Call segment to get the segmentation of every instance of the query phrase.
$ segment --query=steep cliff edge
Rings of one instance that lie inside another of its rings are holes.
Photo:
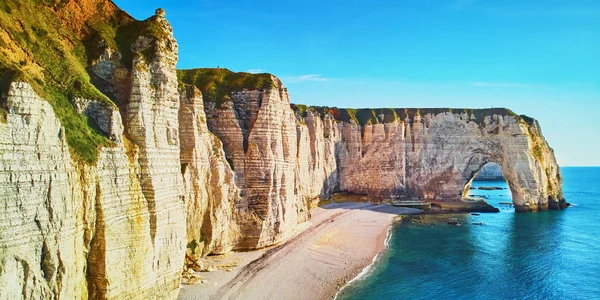
[[[0,51],[8,55],[1,58],[3,88],[0,150],[0,197],[5,205],[0,221],[0,298],[119,299],[175,298],[178,292],[185,252],[186,224],[183,177],[181,173],[178,118],[180,101],[175,71],[177,45],[162,10],[148,20],[137,22],[108,1],[80,1],[5,2],[0,17],[2,28]]]
[[[236,245],[240,235],[240,231],[234,218],[239,191],[234,181],[234,174],[229,164],[226,160],[221,141],[208,130],[202,95],[197,88],[190,86],[180,86],[180,93],[181,105],[179,113],[181,145],[181,167],[184,180],[187,215],[187,234],[188,256],[193,258],[213,254],[220,254],[228,252]]]
[[[308,121],[316,115],[326,120],[333,118],[338,122],[337,131],[341,137],[337,143],[336,151],[339,191],[368,195],[410,200],[445,201],[459,201],[465,196],[475,175],[487,162],[495,162],[503,166],[503,174],[509,183],[516,211],[539,211],[565,208],[567,204],[561,191],[562,179],[553,152],[543,137],[538,122],[526,116],[519,116],[506,109],[345,109],[292,105],[298,116]]]
[[[266,244],[252,238],[253,230],[271,237],[270,243],[277,242],[277,236],[289,231],[280,225],[296,221],[284,215],[286,203],[295,202],[299,220],[303,218],[302,213],[312,200],[329,197],[335,191],[391,199],[457,202],[466,196],[472,180],[485,164],[493,162],[500,164],[511,189],[516,210],[529,212],[565,208],[567,204],[561,191],[562,179],[553,152],[543,137],[538,122],[526,116],[520,116],[507,109],[345,109],[292,105],[288,108],[289,96],[279,80],[268,74],[234,73],[225,69],[194,69],[178,71],[179,80],[203,89],[208,128],[223,141],[225,154],[235,173],[236,182],[241,191],[237,207],[244,218],[257,216],[261,222],[240,222],[245,234],[241,248],[260,247]],[[294,172],[295,182],[281,185],[288,178],[287,167]],[[294,122],[289,118],[291,108],[295,116]],[[279,166],[270,165],[274,160],[280,162]],[[289,130],[290,126],[296,126],[296,133]],[[271,113],[274,106],[278,113]],[[267,224],[266,230],[261,224]]]
[[[204,92],[204,109],[206,113],[208,129],[222,141],[226,157],[235,175],[235,183],[240,188],[239,197],[235,204],[237,222],[243,234],[234,248],[243,249],[263,247],[282,241],[293,232],[297,224],[305,221],[310,217],[306,199],[299,191],[299,182],[296,172],[298,161],[298,136],[295,116],[290,107],[289,97],[286,90],[278,79],[268,74],[255,75],[244,73],[234,73],[225,69],[196,69],[178,71],[179,79],[186,84],[194,85]]]

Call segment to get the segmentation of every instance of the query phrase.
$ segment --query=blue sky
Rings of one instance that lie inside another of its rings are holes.
[[[151,1],[115,0],[116,4],[139,20],[152,16],[156,7],[164,7],[180,48],[178,68],[211,67],[225,67],[235,71],[270,72],[281,78],[290,91],[292,102],[343,107],[507,107],[520,114],[527,114],[539,120],[545,135],[561,165],[600,165],[600,0],[407,0],[385,1],[348,0],[260,1],[189,0]]]

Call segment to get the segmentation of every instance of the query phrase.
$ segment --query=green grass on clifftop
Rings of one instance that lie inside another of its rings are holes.
[[[435,115],[448,112],[453,113],[465,113],[469,115],[470,119],[481,125],[485,117],[495,115],[509,115],[513,116],[518,120],[523,120],[529,124],[533,123],[533,119],[526,116],[519,116],[510,110],[505,108],[473,109],[467,109],[459,108],[455,109],[449,108],[380,108],[372,109],[368,108],[358,109],[339,108],[335,107],[317,106],[309,106],[298,104],[291,104],[292,109],[303,117],[306,117],[308,110],[319,114],[322,119],[326,113],[333,116],[335,120],[342,122],[350,122],[351,120],[362,126],[367,125],[408,121],[406,120],[414,121],[415,117],[429,115],[427,114]]]
[[[2,108],[0,108],[0,123],[7,123],[7,115],[8,113],[6,109]]]
[[[110,99],[93,85],[87,67],[108,47],[119,51],[122,55],[122,62],[126,67],[130,67],[133,54],[130,46],[140,34],[163,39],[167,35],[153,18],[143,21],[137,21],[116,7],[111,1],[103,0],[76,2],[78,1],[36,0],[5,0],[0,5],[0,93],[6,93],[11,81],[23,81],[29,83],[38,94],[50,103],[66,132],[67,140],[74,157],[90,163],[95,161],[99,147],[109,145],[110,141],[95,128],[95,124],[85,116],[78,114],[69,100],[75,97],[99,100],[116,107]]]
[[[272,79],[272,75],[266,73],[258,74],[254,74],[242,72],[233,72],[224,68],[197,68],[199,69],[177,70],[177,74],[178,80],[182,83],[196,86],[202,93],[205,100],[209,100],[215,102],[217,108],[220,108],[222,103],[230,99],[231,93],[237,91],[241,91],[245,89],[252,90],[265,89],[273,87],[274,83]]]

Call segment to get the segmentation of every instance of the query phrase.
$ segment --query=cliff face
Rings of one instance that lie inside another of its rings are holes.
[[[12,83],[6,99],[6,105],[10,110],[6,124],[0,123],[1,138],[0,143],[0,197],[3,203],[0,209],[0,297],[6,299],[33,298],[50,298],[54,295],[62,295],[66,298],[77,298],[82,296],[82,289],[85,285],[85,260],[83,240],[83,201],[77,187],[71,184],[77,181],[78,175],[71,161],[63,130],[58,122],[50,105],[41,99],[25,83]]]
[[[104,100],[71,95],[69,101],[60,106],[56,99],[64,99],[61,90],[55,94],[42,90],[45,95],[53,98],[51,102],[41,98],[38,91],[27,83],[11,82],[1,104],[6,113],[6,122],[0,122],[2,133],[0,157],[0,198],[5,203],[0,223],[0,298],[15,299],[86,299],[120,299],[175,298],[179,287],[185,251],[186,219],[183,178],[181,173],[179,135],[179,95],[175,70],[177,46],[167,22],[158,14],[148,22],[164,33],[163,39],[142,32],[132,45],[131,69],[127,69],[121,61],[107,59],[103,67],[94,69],[104,76],[108,74],[100,71],[113,70],[118,75],[108,76],[103,89],[128,93],[120,108]],[[58,109],[64,117],[74,111],[96,127],[72,127],[66,131],[62,124],[73,121],[54,114]],[[99,149],[84,149],[90,144],[85,139],[95,137],[94,129],[106,136],[105,146]],[[127,77],[128,87],[111,84],[121,76]],[[117,50],[105,48],[105,52],[121,56]],[[93,162],[81,156],[93,152]]]
[[[188,256],[197,257],[206,255],[210,253],[217,254],[226,253],[232,249],[240,236],[239,229],[234,219],[239,191],[234,181],[234,174],[226,160],[221,141],[208,130],[202,97],[201,93],[194,86],[180,87],[181,106],[179,114],[181,145],[181,170],[183,174],[185,189],[185,197],[187,213],[187,232]]]
[[[310,220],[310,206],[338,191],[384,198],[460,201],[475,174],[489,161],[500,164],[511,189],[515,206],[520,212],[563,208],[567,205],[562,195],[560,171],[536,121],[502,109],[481,110],[405,109],[358,110],[290,105],[289,95],[280,80],[269,74],[234,73],[224,69],[175,70],[178,46],[161,9],[146,21],[135,21],[109,1],[59,1],[27,2],[8,1],[0,9],[0,76],[0,86],[4,88],[0,104],[0,244],[0,298],[115,299],[176,298],[185,258],[267,246],[286,240],[304,221]],[[39,18],[18,18],[29,13]],[[42,48],[42,40],[53,47]]]
[[[236,248],[248,248],[263,247],[280,241],[293,231],[296,225],[308,219],[308,211],[307,202],[297,190],[298,183],[296,179],[298,140],[295,115],[290,108],[288,92],[277,78],[272,78],[273,86],[267,89],[233,92],[230,99],[217,106],[208,99],[206,107],[209,129],[223,141],[225,152],[232,164],[237,183],[241,190],[237,208],[238,221],[244,233]]]
[[[504,174],[511,188],[517,211],[535,211],[564,208],[566,204],[560,188],[561,180],[552,151],[544,141],[536,121],[504,109],[473,110],[405,109],[373,110],[348,110],[331,108],[308,108],[289,104],[289,97],[278,78],[270,78],[270,85],[251,89],[241,86],[223,98],[204,98],[208,127],[223,143],[225,155],[235,175],[235,183],[240,188],[233,215],[242,233],[235,247],[245,249],[265,246],[280,241],[294,229],[294,225],[307,219],[311,201],[331,196],[335,192],[345,192],[375,197],[411,200],[442,201],[459,201],[465,196],[475,175],[486,163],[495,162],[503,166]],[[187,70],[178,75],[187,83],[205,87],[190,75],[199,71]]]
[[[294,106],[298,116],[310,120],[319,115],[325,120],[336,118],[337,126],[332,133],[323,136],[323,141],[327,140],[336,143],[335,152],[339,191],[367,195],[410,200],[445,201],[459,201],[466,195],[472,180],[485,164],[493,161],[503,166],[503,174],[510,186],[516,211],[536,211],[565,208],[566,204],[561,190],[562,180],[552,150],[543,138],[537,121],[523,116],[518,116],[506,109],[471,110],[403,109],[373,110],[344,110],[345,116],[336,108],[305,108]]]

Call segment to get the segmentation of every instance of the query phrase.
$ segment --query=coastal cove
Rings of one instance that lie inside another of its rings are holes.
[[[463,226],[459,227],[449,225],[442,221],[434,225],[409,223],[397,224],[393,229],[388,249],[375,264],[369,273],[352,283],[342,291],[337,299],[432,299],[441,298],[464,299],[519,299],[528,298],[551,299],[591,299],[600,296],[600,280],[597,276],[600,272],[600,227],[596,221],[600,218],[600,210],[596,205],[600,199],[600,168],[562,167],[564,194],[573,205],[565,211],[551,211],[535,214],[514,213],[511,208],[500,205],[500,213],[475,216],[468,214],[457,215],[462,219]],[[505,201],[508,196],[505,191],[486,191],[490,196],[488,202],[492,204]],[[475,182],[475,185],[490,185],[490,182]],[[484,226],[474,226],[472,222],[483,222]],[[478,189],[472,193],[483,194]]]
[[[186,51],[190,39],[213,42],[195,35],[184,37],[176,25],[192,3],[180,3],[180,9],[153,8],[139,21],[110,0],[5,0],[0,6],[0,134],[0,299],[183,299],[299,299],[414,298],[435,296],[484,297],[491,291],[507,299],[534,296],[577,298],[574,287],[586,298],[600,295],[596,275],[600,273],[597,235],[598,169],[567,169],[562,173],[556,153],[544,134],[536,110],[512,110],[506,102],[493,100],[466,105],[449,98],[437,107],[414,98],[400,88],[391,95],[399,100],[383,105],[373,93],[357,104],[337,104],[319,94],[304,104],[294,91],[289,69],[253,71],[231,67],[230,59],[217,64],[188,65]],[[329,80],[313,71],[297,78],[322,83]],[[218,24],[231,21],[229,13],[218,12]],[[506,182],[473,183],[478,176],[488,180],[504,178]],[[194,52],[206,58],[208,50],[201,46]],[[356,84],[351,91],[376,91]],[[213,29],[196,27],[204,35]],[[571,268],[578,268],[573,277],[566,273]],[[200,20],[187,17],[188,26]],[[256,49],[271,49],[266,43]]]
[[[460,299],[497,299],[538,297],[548,298],[588,299],[600,293],[594,278],[584,285],[578,278],[593,278],[600,269],[600,239],[598,226],[587,222],[600,216],[600,211],[591,205],[600,199],[600,168],[568,168],[562,168],[566,194],[573,202],[572,208],[564,211],[549,211],[536,214],[516,213],[511,204],[511,195],[506,181],[474,181],[470,196],[486,198],[487,203],[500,209],[500,213],[430,213],[372,203],[333,203],[314,209],[311,221],[286,242],[279,245],[249,252],[233,252],[223,256],[204,258],[205,266],[213,266],[214,272],[197,272],[202,284],[183,285],[179,296],[182,300],[219,298],[254,299],[263,295],[288,299],[420,299],[442,298],[448,295]],[[461,226],[450,225],[449,221],[458,222]]]
[[[261,299],[265,297],[272,299],[332,299],[339,289],[372,263],[373,259],[384,250],[390,227],[401,215],[420,213],[417,209],[395,207],[385,204],[361,203],[347,202],[330,204],[314,209],[311,221],[286,242],[272,247],[248,252],[232,252],[220,257],[207,257],[202,260],[205,267],[217,269],[211,272],[196,272],[203,283],[182,286],[179,296],[179,300],[206,299]]]

